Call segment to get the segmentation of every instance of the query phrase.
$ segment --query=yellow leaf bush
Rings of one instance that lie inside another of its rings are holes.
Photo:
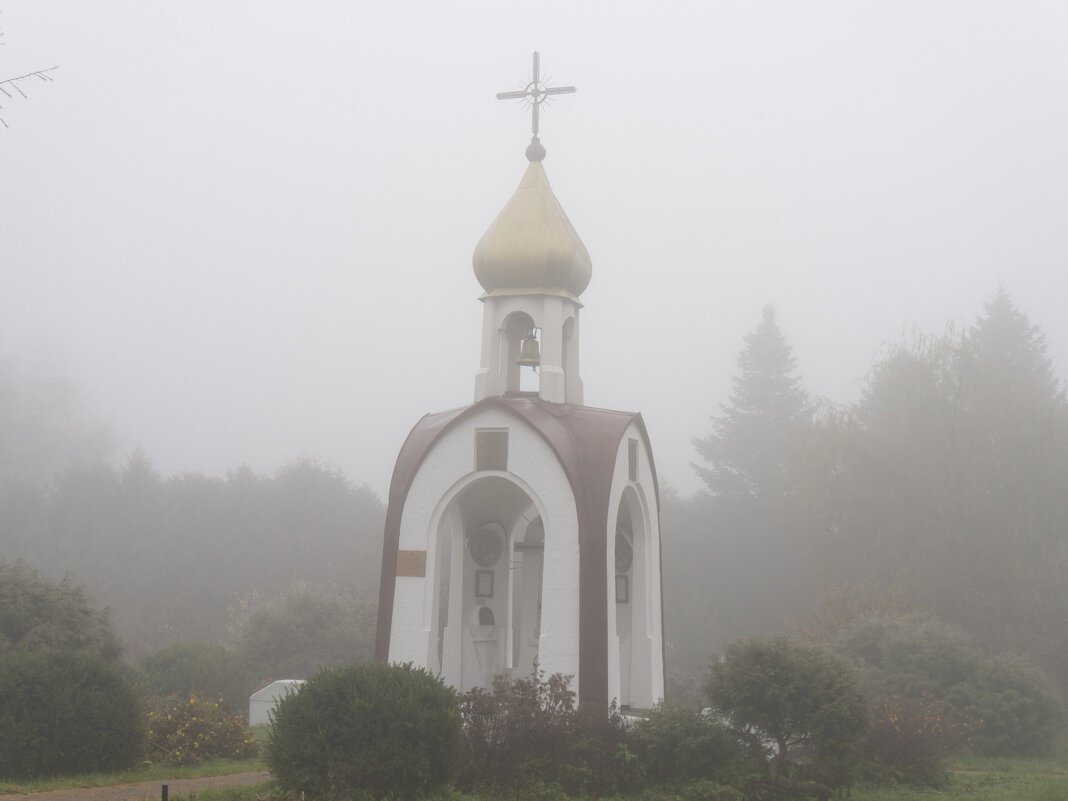
[[[232,713],[223,698],[213,700],[194,695],[184,698],[159,698],[148,710],[148,742],[150,755],[169,764],[180,766],[217,758],[240,760],[253,757],[257,754],[257,745],[242,715]]]

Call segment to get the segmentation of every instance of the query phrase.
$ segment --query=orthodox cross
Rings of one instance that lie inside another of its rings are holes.
[[[519,99],[529,103],[532,109],[532,132],[534,139],[538,140],[539,126],[539,111],[541,104],[554,95],[573,93],[577,91],[575,86],[551,87],[541,80],[539,65],[539,52],[533,51],[533,66],[531,79],[522,90],[497,93],[496,99]]]

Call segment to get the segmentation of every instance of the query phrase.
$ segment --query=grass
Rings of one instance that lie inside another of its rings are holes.
[[[992,759],[968,756],[953,760],[948,767],[953,771],[949,786],[941,789],[920,788],[903,785],[853,787],[849,796],[852,801],[1065,801],[1068,797],[1068,756],[1045,759]],[[183,797],[184,801],[269,801],[282,798],[273,787],[273,781],[264,784],[225,788],[200,792]]]
[[[853,789],[851,797],[854,801],[1064,801],[1068,796],[1068,779],[1049,775],[1031,775],[999,772],[980,774],[954,774],[948,787],[943,789],[915,788],[902,785],[878,787],[858,787]]]
[[[862,786],[853,788],[852,801],[1063,801],[1068,798],[1068,749],[1058,743],[1051,758],[996,758],[968,755],[962,755],[950,760],[948,767],[951,773],[949,786],[941,789],[917,788],[903,785],[893,786]]]
[[[172,801],[254,801],[278,797],[270,794],[274,791],[274,781],[269,781],[263,783],[233,787],[208,789],[181,796],[171,796]]]
[[[1068,757],[1058,760],[1031,758],[1020,758],[965,756],[953,760],[951,770],[964,772],[1009,773],[1030,774],[1034,775],[1043,774],[1068,778]]]
[[[1068,797],[1068,758],[1036,759],[999,759],[965,756],[952,761],[949,766],[953,772],[949,786],[942,789],[917,788],[904,785],[888,786],[859,786],[852,788],[851,801],[1065,801]],[[194,766],[175,768],[164,765],[146,765],[134,770],[121,773],[84,775],[22,782],[0,781],[0,793],[26,793],[57,789],[84,788],[166,779],[200,778],[264,770],[266,766],[259,760],[234,761],[218,760]],[[257,784],[207,789],[183,796],[171,796],[174,801],[255,801],[282,797],[275,794],[273,781]]]
[[[176,767],[158,763],[144,762],[136,769],[115,773],[97,773],[47,778],[28,779],[23,781],[0,779],[0,794],[41,792],[50,790],[97,787],[167,779],[200,778],[266,770],[265,764],[259,758],[241,761],[225,760],[215,760],[184,767]]]
[[[1023,759],[991,758],[963,755],[950,761],[951,778],[948,786],[940,789],[918,788],[905,785],[853,787],[850,796],[853,801],[1065,801],[1068,797],[1068,740],[1054,749],[1054,756],[1046,759]],[[17,783],[0,780],[0,794],[36,792],[55,789],[84,788],[166,779],[200,778],[264,770],[265,764],[259,759],[239,762],[220,760],[182,768],[146,764],[136,770],[111,774],[93,774],[52,779],[42,779]],[[272,781],[256,784],[203,790],[183,796],[171,796],[175,801],[267,801],[280,798]]]

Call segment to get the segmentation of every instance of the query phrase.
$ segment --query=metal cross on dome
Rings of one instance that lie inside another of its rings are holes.
[[[574,93],[578,90],[574,86],[556,87],[551,87],[541,81],[539,65],[539,52],[533,51],[533,65],[531,79],[522,90],[503,92],[496,94],[496,99],[519,99],[529,103],[532,108],[532,133],[535,140],[537,140],[539,131],[539,111],[541,104],[554,95]]]

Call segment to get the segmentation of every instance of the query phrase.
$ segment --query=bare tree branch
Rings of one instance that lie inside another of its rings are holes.
[[[51,76],[47,74],[54,70],[58,69],[58,65],[41,70],[34,71],[23,75],[6,79],[0,79],[0,91],[5,97],[10,98],[14,97],[13,91],[24,99],[28,98],[27,94],[19,84],[21,82],[30,80],[35,78],[44,82],[50,82],[54,80]],[[0,122],[5,128],[9,127],[4,119],[0,116]],[[0,38],[5,34],[0,30]],[[4,107],[0,105],[0,111]],[[5,44],[0,41],[0,45]]]

